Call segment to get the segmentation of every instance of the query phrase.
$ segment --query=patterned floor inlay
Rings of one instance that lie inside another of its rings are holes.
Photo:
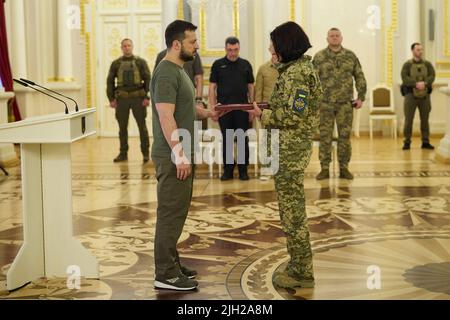
[[[153,290],[153,238],[156,219],[156,203],[144,202],[75,214],[74,223],[76,237],[100,260],[101,280],[83,280],[79,291],[67,289],[67,279],[41,279],[15,292],[0,291],[0,298],[5,299],[393,299],[450,299],[448,276],[450,260],[450,185],[403,187],[387,185],[380,187],[354,187],[350,186],[313,188],[306,191],[316,278],[316,289],[283,290],[275,288],[272,283],[272,273],[283,268],[287,260],[284,237],[279,221],[276,193],[272,191],[229,193],[221,195],[194,197],[190,214],[180,241],[179,252],[185,264],[199,271],[199,291],[191,293],[177,293]],[[0,286],[5,285],[5,275],[22,242],[22,228],[20,219],[0,219]],[[379,271],[380,289],[371,290],[368,285],[370,270],[375,267]],[[84,192],[76,188],[73,192]]]
[[[143,173],[127,174],[129,173],[89,174],[73,174],[72,177],[73,181],[131,181],[135,180],[140,181],[152,181],[156,184],[156,178],[153,172],[154,169],[146,168]],[[433,178],[439,178],[441,177],[446,178],[450,177],[450,171],[406,171],[402,172],[394,171],[380,171],[376,172],[370,171],[372,172],[355,172],[354,174],[355,178]],[[21,174],[12,174],[7,178],[3,176],[3,180],[7,180],[21,181]],[[204,172],[196,174],[196,179],[207,180],[211,178],[207,172]],[[318,172],[306,172],[305,178],[310,179],[314,179]],[[259,173],[256,178],[254,173],[250,171],[250,179],[259,179]],[[213,175],[213,179],[219,179],[220,177],[216,170]],[[333,174],[331,171],[331,177],[335,178],[339,176],[338,172]],[[237,173],[234,178],[238,178]],[[1,177],[0,182],[2,182]]]

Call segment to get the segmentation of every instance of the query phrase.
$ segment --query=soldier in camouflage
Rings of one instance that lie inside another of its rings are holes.
[[[304,173],[311,160],[313,137],[319,125],[319,104],[322,94],[320,81],[312,63],[312,58],[304,54],[311,46],[308,38],[300,26],[293,22],[288,22],[275,29],[271,35],[272,42],[271,49],[272,54],[280,63],[276,66],[280,74],[270,101],[270,109],[263,112],[256,105],[252,115],[262,116],[262,123],[267,129],[279,129],[279,170],[275,175],[275,182],[278,198],[281,223],[287,239],[287,249],[290,256],[290,260],[285,270],[274,275],[273,280],[276,285],[284,288],[307,287],[314,287],[313,257],[305,205],[304,180]]]
[[[314,58],[313,63],[318,73],[323,87],[324,93],[320,109],[320,160],[322,170],[317,177],[318,180],[330,179],[329,166],[332,160],[331,153],[334,126],[336,121],[338,130],[338,156],[340,168],[340,178],[345,179],[352,180],[353,176],[349,171],[348,166],[351,159],[352,148],[350,139],[352,130],[353,118],[353,108],[360,109],[365,99],[367,91],[367,83],[360,62],[353,52],[342,47],[343,36],[339,29],[333,28],[328,33],[328,39],[329,47],[317,53]],[[354,80],[355,80],[358,96],[357,100],[353,101],[354,87]]]
[[[128,142],[128,126],[130,111],[131,108],[139,129],[141,142],[141,150],[145,164],[149,161],[149,135],[146,123],[147,109],[150,103],[148,95],[151,76],[147,62],[143,59],[133,55],[133,42],[129,39],[124,39],[121,44],[123,56],[112,63],[107,80],[107,95],[110,102],[110,107],[116,110],[116,118],[118,122],[120,130],[119,134],[120,140],[120,155],[114,159],[114,162],[122,162],[128,160],[127,154],[129,149]]]

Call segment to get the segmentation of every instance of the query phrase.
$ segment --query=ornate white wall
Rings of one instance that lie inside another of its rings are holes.
[[[340,27],[344,34],[344,46],[356,52],[360,59],[368,80],[369,88],[380,82],[393,84],[398,115],[401,123],[403,118],[403,102],[398,89],[401,67],[409,56],[409,47],[414,39],[425,42],[427,58],[436,64],[439,76],[438,83],[445,86],[450,81],[449,14],[449,0],[224,0],[194,1],[207,4],[193,7],[192,21],[200,27],[198,34],[201,44],[201,52],[207,72],[214,60],[224,55],[223,47],[225,38],[232,34],[239,35],[242,43],[242,56],[252,62],[256,73],[258,67],[268,59],[269,32],[279,24],[291,19],[300,23],[308,33],[314,46],[308,54],[313,54],[326,46],[326,32],[332,26]],[[7,17],[15,17],[14,21],[8,18],[7,24],[11,57],[15,76],[27,77],[69,94],[79,100],[81,105],[98,107],[98,128],[101,135],[118,135],[113,111],[109,109],[105,93],[106,77],[110,62],[120,55],[120,40],[126,36],[135,40],[137,54],[147,59],[152,67],[157,53],[164,45],[164,30],[166,25],[183,14],[180,0],[64,0],[62,4],[56,0],[14,0],[6,2]],[[17,94],[24,116],[28,116],[61,111],[61,105],[40,95],[17,88]],[[445,96],[437,90],[433,97],[434,107],[431,119],[432,133],[443,133],[445,129]],[[428,12],[431,8],[436,14],[436,36],[433,42],[428,37]],[[80,15],[79,25],[69,29],[65,23],[75,17],[74,12],[63,11],[63,6],[78,6]],[[361,130],[365,132],[368,128],[368,105],[361,113]],[[137,134],[134,122],[130,121],[132,134]],[[20,31],[23,25],[24,37],[21,32],[11,32],[13,28]],[[24,49],[17,54],[17,48]]]

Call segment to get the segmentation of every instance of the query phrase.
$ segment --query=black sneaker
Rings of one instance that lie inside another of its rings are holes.
[[[435,150],[435,147],[433,146],[429,143],[423,143],[422,145],[422,149],[431,150]]]
[[[155,279],[154,286],[158,289],[174,290],[179,291],[188,291],[195,290],[198,286],[198,282],[194,280],[190,279],[186,276],[182,275],[171,279]]]
[[[409,150],[411,149],[411,144],[409,143],[404,143],[403,150],[406,150],[404,151]]]
[[[124,162],[128,160],[127,155],[119,154],[119,156],[114,159],[114,163]]]
[[[198,274],[197,271],[193,270],[190,269],[184,266],[181,266],[180,268],[183,275],[184,275],[190,279],[195,279]]]

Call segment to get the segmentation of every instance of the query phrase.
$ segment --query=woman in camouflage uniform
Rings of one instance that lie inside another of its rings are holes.
[[[304,173],[310,162],[312,151],[313,137],[318,128],[319,122],[319,104],[322,94],[321,84],[312,63],[312,58],[304,54],[311,46],[308,38],[300,26],[293,22],[288,22],[276,28],[271,34],[271,52],[279,61],[277,68],[280,74],[272,96],[270,100],[270,110],[261,111],[255,103],[255,110],[249,111],[256,116],[262,116],[262,123],[270,130],[279,129],[279,170],[275,177],[275,186],[278,194],[279,208],[282,226],[287,238],[287,248],[290,258],[285,271],[276,273],[272,279],[276,285],[284,288],[307,287],[314,287],[313,263],[308,224],[305,205],[304,182]]]

